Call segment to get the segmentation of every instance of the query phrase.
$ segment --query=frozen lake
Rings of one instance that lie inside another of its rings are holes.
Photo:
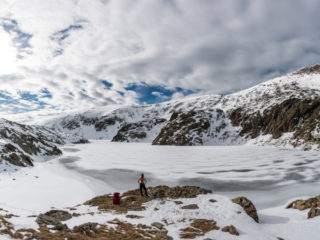
[[[148,179],[148,186],[164,184],[172,186],[177,185],[195,185],[204,187],[212,190],[216,193],[229,196],[235,196],[244,195],[253,200],[259,209],[283,204],[292,198],[320,194],[317,190],[320,185],[320,169],[319,152],[315,151],[284,150],[270,147],[242,146],[194,146],[190,147],[164,146],[154,146],[144,143],[116,143],[100,140],[102,141],[93,141],[89,144],[81,145],[70,145],[64,147],[64,155],[59,160],[66,168],[96,180],[106,185],[105,191],[123,191],[137,187],[137,179],[142,171]]]

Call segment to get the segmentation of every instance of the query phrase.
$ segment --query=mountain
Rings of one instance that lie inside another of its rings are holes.
[[[243,144],[272,145],[283,147],[295,147],[306,150],[319,148],[320,138],[320,125],[318,120],[320,112],[320,65],[314,65],[265,82],[248,89],[228,95],[209,95],[176,100],[159,104],[124,107],[106,113],[91,111],[69,115],[48,120],[42,123],[46,126],[62,132],[77,134],[89,139],[109,139],[113,141],[130,142],[149,142],[156,145],[220,145]]]
[[[3,119],[0,119],[0,156],[1,168],[8,169],[13,166],[11,165],[24,167],[29,166],[33,166],[33,161],[41,161],[62,154],[62,152],[58,146],[68,143],[86,142],[81,137],[73,134],[68,134],[60,133],[42,126],[30,126],[17,123]]]

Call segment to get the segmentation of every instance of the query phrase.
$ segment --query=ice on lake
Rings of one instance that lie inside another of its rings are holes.
[[[268,207],[276,205],[296,196],[317,194],[315,186],[319,186],[320,172],[318,157],[318,152],[314,151],[287,150],[270,147],[241,146],[153,146],[147,143],[116,143],[100,140],[102,141],[94,141],[90,144],[69,146],[64,150],[64,156],[58,160],[70,169],[103,182],[116,191],[123,191],[137,187],[137,178],[142,171],[149,180],[149,186],[164,184],[171,186],[180,185],[195,185],[207,188],[224,195],[233,196],[245,195],[254,200],[259,207]]]

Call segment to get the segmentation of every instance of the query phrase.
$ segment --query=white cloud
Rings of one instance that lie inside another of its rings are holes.
[[[178,87],[191,90],[197,89],[201,92],[216,93],[228,92],[248,87],[272,77],[319,61],[320,49],[318,45],[320,34],[318,30],[320,26],[318,10],[320,6],[319,1],[313,0],[308,1],[288,0],[273,2],[266,0],[257,1],[243,0],[210,1],[176,0],[141,0],[137,1],[125,0],[102,1],[98,0],[28,0],[0,1],[0,14],[3,18],[15,20],[21,32],[32,35],[28,42],[31,47],[30,54],[24,53],[23,59],[16,59],[19,49],[19,45],[12,43],[14,36],[0,28],[0,49],[3,54],[0,57],[0,90],[20,102],[19,92],[24,91],[43,96],[42,89],[47,89],[53,97],[40,99],[49,105],[40,111],[52,111],[51,106],[63,111],[115,104],[126,104],[137,103],[138,95],[131,91],[124,91],[127,83],[140,82],[172,88]],[[113,84],[110,89],[105,89],[101,81],[103,79]],[[70,26],[79,24],[82,28],[67,31]],[[0,109],[3,113],[14,108],[9,106]],[[61,55],[55,56],[56,50],[61,50]],[[64,39],[59,42],[53,35]],[[174,98],[182,97],[175,93]]]

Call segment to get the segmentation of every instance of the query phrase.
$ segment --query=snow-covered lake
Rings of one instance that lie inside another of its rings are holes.
[[[171,186],[180,185],[196,185],[211,189],[216,193],[228,196],[246,196],[254,202],[258,209],[273,207],[283,205],[291,199],[319,194],[318,190],[320,186],[320,168],[319,153],[314,151],[282,150],[277,148],[248,146],[201,146],[197,147],[155,146],[144,143],[115,143],[103,140],[97,140],[85,145],[68,145],[63,147],[64,153],[62,157],[42,163],[36,163],[34,167],[21,169],[15,172],[1,172],[0,177],[0,207],[7,209],[23,209],[33,214],[46,210],[51,207],[65,207],[81,203],[95,196],[116,191],[121,192],[138,187],[137,180],[142,171],[147,178],[149,186],[164,184]]]
[[[68,146],[64,147],[64,156],[59,159],[67,168],[100,181],[107,185],[105,191],[123,191],[137,187],[137,179],[142,171],[149,180],[148,185],[166,184],[171,186],[178,185],[196,185],[211,189],[215,192],[229,196],[245,195],[254,201],[259,209],[283,204],[290,199],[304,195],[308,196],[318,194],[315,187],[320,186],[320,168],[319,153],[315,151],[286,150],[269,147],[243,146],[192,146],[188,147],[166,146],[155,146],[145,143],[115,143],[107,141],[92,141],[92,144]]]

